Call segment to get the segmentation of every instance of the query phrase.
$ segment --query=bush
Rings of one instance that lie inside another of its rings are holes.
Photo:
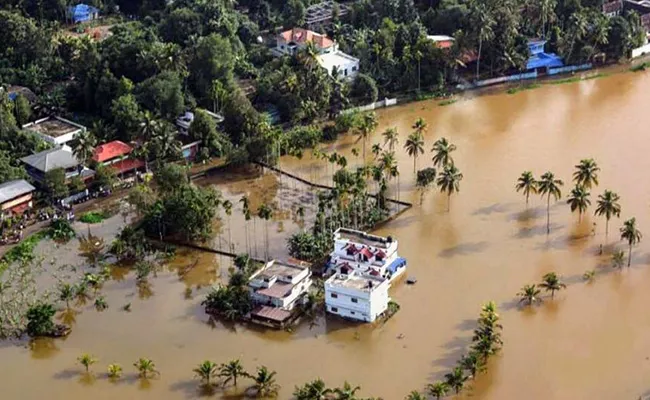
[[[52,319],[56,312],[54,308],[51,304],[42,303],[32,306],[27,312],[26,317],[28,321],[26,329],[27,333],[32,337],[47,336],[54,332],[55,325]]]
[[[62,219],[58,219],[52,221],[49,228],[48,233],[50,237],[54,240],[61,241],[67,241],[75,237],[76,233],[71,224],[68,220]]]
[[[89,224],[94,224],[102,222],[106,217],[104,213],[102,212],[98,212],[92,211],[94,212],[89,212],[85,213],[80,217],[80,221]]]
[[[313,263],[317,263],[325,259],[331,244],[331,238],[327,235],[313,235],[312,233],[304,232],[300,232],[291,236],[288,241],[287,247],[290,255],[295,258]]]
[[[355,112],[347,112],[349,113],[344,113],[337,116],[335,122],[335,129],[339,134],[348,132],[353,129],[357,126],[358,117],[359,113]]]
[[[298,149],[311,148],[317,146],[323,138],[323,132],[317,126],[302,126],[291,129],[287,133],[287,140],[290,148]]]
[[[351,86],[350,97],[354,104],[362,105],[376,102],[378,97],[378,89],[375,80],[367,74],[358,74]]]
[[[212,290],[201,304],[205,307],[207,313],[221,315],[227,319],[232,320],[243,317],[252,310],[252,303],[247,289],[242,286],[220,286]]]
[[[41,232],[35,234],[30,236],[14,247],[5,254],[0,261],[0,262],[8,265],[16,261],[23,260],[29,260],[33,258],[33,251],[35,247],[45,236],[45,234]],[[0,267],[0,274],[4,268]]]

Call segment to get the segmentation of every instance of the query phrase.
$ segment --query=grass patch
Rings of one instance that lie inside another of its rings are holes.
[[[650,62],[646,62],[648,61],[642,63],[631,67],[630,70],[633,72],[639,72],[644,71],[649,68],[650,68]]]
[[[447,99],[449,100],[440,101],[442,102],[438,103],[439,106],[447,106],[455,103],[459,100],[455,99]]]
[[[541,87],[541,85],[537,83],[536,83],[525,85],[514,87],[509,88],[507,91],[508,94],[514,94],[518,93],[522,91],[535,89]]]
[[[8,265],[18,260],[33,257],[33,251],[36,246],[43,238],[47,237],[47,233],[44,231],[40,231],[28,237],[8,251],[0,260],[0,275],[2,274]]]
[[[79,220],[84,223],[91,224],[101,223],[103,221],[107,218],[106,213],[102,211],[90,211],[90,212],[83,213],[79,219]]]

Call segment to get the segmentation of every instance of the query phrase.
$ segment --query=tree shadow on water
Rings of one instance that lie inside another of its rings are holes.
[[[481,252],[485,250],[488,246],[488,242],[484,241],[479,242],[472,242],[460,244],[443,250],[439,253],[439,257],[446,258],[451,258],[455,256],[462,255],[468,255]]]
[[[540,206],[538,207],[526,208],[520,211],[515,212],[508,215],[508,221],[515,221],[522,224],[528,223],[544,215],[546,210]]]
[[[488,215],[508,212],[514,203],[495,203],[485,207],[479,208],[472,213],[472,215]]]
[[[527,239],[536,237],[540,236],[544,236],[548,235],[547,227],[546,223],[541,225],[538,225],[530,227],[521,227],[518,231],[514,236],[514,238],[519,239]],[[564,226],[552,223],[550,224],[551,230],[551,234],[554,231],[563,227]]]

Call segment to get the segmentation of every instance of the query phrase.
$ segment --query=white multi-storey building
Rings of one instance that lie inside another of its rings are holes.
[[[312,284],[310,266],[300,262],[287,262],[272,260],[250,277],[248,287],[252,301],[256,306],[250,315],[253,321],[268,325],[280,327],[293,316],[291,312],[304,298]]]
[[[339,272],[346,273],[350,271],[354,271],[363,275],[368,275],[385,278],[392,280],[403,273],[406,268],[406,260],[397,254],[398,242],[391,237],[383,237],[345,228],[339,228],[334,234],[334,249],[330,255],[328,271],[333,272]]]
[[[345,318],[367,322],[373,322],[387,310],[390,299],[388,295],[388,291],[390,284],[388,280],[383,278],[370,275],[361,275],[352,271],[346,274],[342,273],[336,273],[325,282],[325,300],[327,312],[338,315]]]

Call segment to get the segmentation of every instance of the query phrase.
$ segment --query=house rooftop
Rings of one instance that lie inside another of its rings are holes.
[[[318,23],[333,18],[334,7],[338,5],[338,16],[341,17],[348,13],[348,7],[344,4],[338,4],[334,1],[325,1],[309,6],[306,10],[306,23],[309,25]]]
[[[300,262],[289,262],[274,260],[272,260],[251,276],[251,280],[260,277],[264,278],[265,277],[270,278],[274,276],[280,276],[289,279],[291,279],[305,270],[309,268],[308,264]]]
[[[358,63],[359,59],[356,58],[340,51],[318,55],[317,59],[318,63],[329,71],[335,66],[339,66],[344,65],[347,63]]]
[[[47,172],[59,168],[67,169],[78,166],[80,163],[74,155],[69,147],[65,146],[57,147],[34,154],[21,159],[22,162],[42,172]]]
[[[436,43],[437,47],[445,49],[447,48],[451,48],[456,40],[452,37],[447,35],[427,35],[427,38],[435,43]]]
[[[379,276],[367,275],[362,276],[355,273],[347,274],[336,273],[326,281],[328,284],[333,286],[361,291],[370,292],[388,280]]]
[[[8,201],[32,192],[36,189],[33,186],[25,180],[16,180],[10,181],[0,184],[0,203],[4,203]]]
[[[62,118],[56,117],[49,117],[24,125],[23,128],[37,133],[55,138],[77,131],[80,129],[85,129],[84,127]]]
[[[115,140],[98,146],[95,149],[92,159],[97,162],[104,162],[111,159],[127,155],[134,149],[127,144],[119,140]]]
[[[380,248],[387,249],[394,240],[390,237],[384,237],[373,235],[360,231],[344,228],[339,228],[335,233],[335,240],[346,240],[355,243]]]
[[[304,44],[311,42],[318,48],[328,48],[334,45],[334,41],[333,41],[326,36],[303,28],[293,28],[293,29],[282,32],[279,36],[284,42],[289,43]]]
[[[291,316],[290,312],[280,308],[274,307],[264,306],[260,306],[256,308],[251,312],[251,316],[259,317],[279,322],[283,322]]]

